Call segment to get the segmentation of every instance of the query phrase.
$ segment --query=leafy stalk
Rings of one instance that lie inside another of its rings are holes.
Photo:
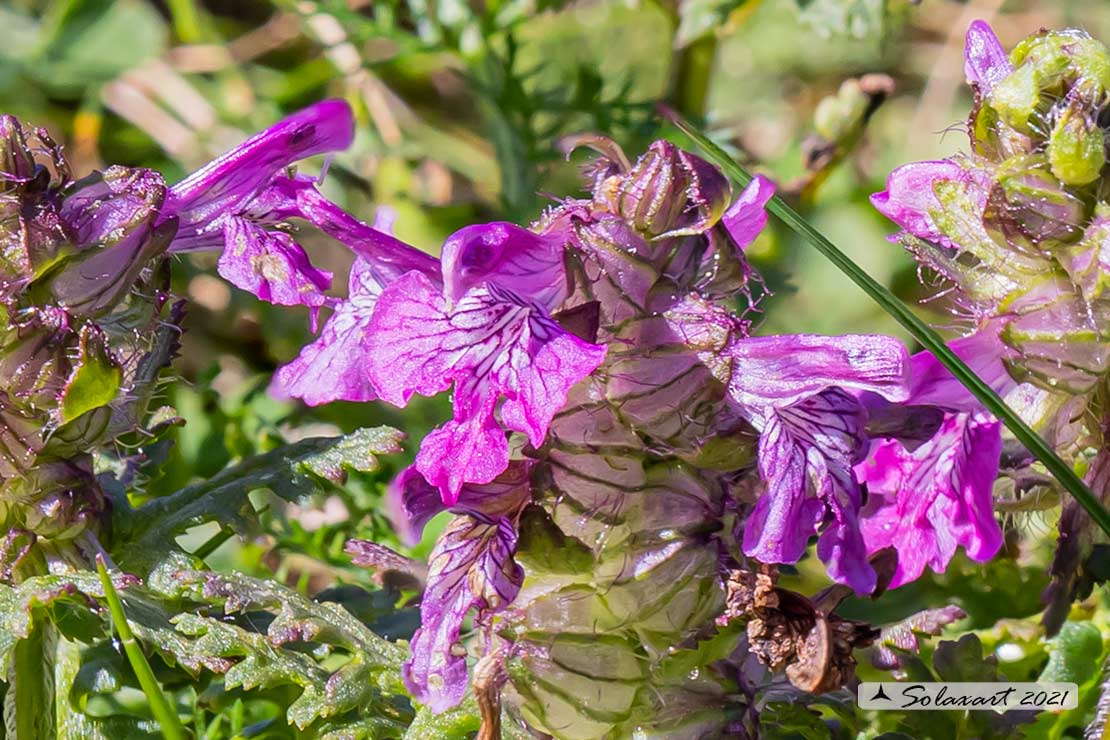
[[[900,324],[926,349],[930,351],[990,412],[1007,426],[1018,441],[1022,443],[1072,495],[1104,532],[1110,535],[1110,513],[1084,483],[1070,466],[1065,463],[1044,440],[1013,411],[993,389],[974,373],[947,345],[943,339],[885,287],[876,281],[809,223],[777,194],[769,202],[768,209],[843,272]],[[752,175],[709,138],[672,110],[661,107],[660,112],[701,148],[703,152],[731,178],[743,186],[752,181]]]
[[[187,734],[180,722],[176,712],[163,692],[141,648],[134,637],[124,612],[122,603],[109,575],[102,556],[97,556],[97,568],[103,587],[110,614],[130,664],[149,703],[151,711],[160,725],[163,735],[169,740],[186,740]]]
[[[15,727],[14,740],[35,740],[48,734],[52,714],[49,710],[51,704],[46,685],[46,670],[44,643],[44,627],[40,626],[32,629],[28,636],[17,643],[14,650]]]

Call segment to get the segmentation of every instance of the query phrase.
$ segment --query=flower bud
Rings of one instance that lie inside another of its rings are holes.
[[[49,281],[50,292],[58,303],[78,315],[95,316],[114,308],[153,259],[167,249],[176,231],[176,221],[166,221],[155,228],[154,223],[165,195],[165,186],[160,176],[148,170],[112,167],[79,183],[76,191],[66,198],[61,208],[61,216],[72,238],[76,253]]]
[[[1077,186],[1087,185],[1098,178],[1106,160],[1104,133],[1098,124],[1098,115],[1105,92],[1097,83],[1076,85],[1066,95],[1064,108],[1059,114],[1048,141],[1048,154],[1053,174],[1065,184]]]
[[[703,233],[719,220],[730,200],[731,190],[728,182],[719,171],[700,158],[683,151],[666,141],[656,141],[627,174],[611,176],[602,182],[594,200],[650,239]]]

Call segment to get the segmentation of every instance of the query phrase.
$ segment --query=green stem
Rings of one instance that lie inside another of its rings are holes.
[[[184,740],[188,737],[174,709],[163,692],[141,648],[135,639],[125,615],[121,599],[116,591],[106,568],[103,557],[97,555],[97,569],[105,592],[105,596],[112,619],[130,664],[148,701],[153,715],[160,725],[164,737],[170,740]]]
[[[205,542],[192,553],[193,556],[202,560],[206,560],[210,555],[233,536],[234,532],[229,529],[222,529]]]
[[[768,204],[768,210],[808,242],[861,288],[902,326],[947,369],[996,417],[1006,425],[1017,440],[1027,448],[1077,501],[1105,533],[1110,534],[1110,513],[1092,493],[1071,467],[1064,462],[1045,441],[1012,410],[993,389],[974,373],[947,345],[944,340],[886,288],[872,278],[776,194]],[[747,185],[752,179],[752,175],[707,137],[672,111],[662,110],[662,114],[698,145],[710,159],[741,185]]]
[[[201,19],[193,0],[167,0],[167,5],[172,21],[175,32],[181,41],[186,44],[198,44],[204,40],[204,33]]]
[[[15,740],[39,740],[50,735],[49,725],[53,715],[47,684],[47,674],[44,649],[43,626],[34,626],[27,637],[18,641],[15,646],[13,685],[15,692]]]
[[[706,114],[709,87],[717,50],[717,40],[715,34],[708,34],[675,52],[668,90],[668,99],[683,116],[697,120],[703,120]]]

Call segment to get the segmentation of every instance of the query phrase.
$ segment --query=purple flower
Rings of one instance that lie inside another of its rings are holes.
[[[774,194],[775,190],[773,183],[764,177],[757,175],[724,214],[721,221],[738,248],[743,251],[753,242],[766,225],[767,221],[766,204]]]
[[[956,413],[947,415],[939,433],[911,452],[894,439],[878,442],[866,462],[855,468],[868,487],[870,497],[862,517],[862,531],[869,553],[891,545],[898,551],[898,564],[889,587],[894,588],[916,580],[928,565],[934,572],[943,572],[958,546],[963,546],[972,560],[987,561],[996,554],[1002,543],[1002,532],[993,514],[992,489],[997,474],[1002,445],[999,422],[985,413]]]
[[[937,222],[937,218],[942,218],[947,204],[942,203],[937,188],[946,186],[954,192],[963,194],[970,200],[972,212],[979,213],[985,208],[990,190],[990,175],[955,160],[938,160],[912,163],[899,167],[889,175],[886,190],[871,196],[871,202],[878,211],[914,236],[950,248],[959,248]],[[977,238],[988,239],[981,223],[961,225]]]
[[[517,534],[513,522],[505,517],[487,518],[460,516],[453,521],[439,539],[430,557],[428,583],[421,602],[421,627],[416,631],[411,644],[412,656],[402,667],[402,676],[413,697],[437,713],[453,707],[461,701],[467,689],[467,649],[458,641],[463,622],[471,609],[478,608],[477,622],[484,622],[516,598],[524,578],[524,571],[513,559],[517,542]]]
[[[347,148],[353,139],[354,121],[348,105],[340,100],[325,100],[283,120],[216,159],[170,189],[162,210],[162,219],[178,218],[178,232],[169,250],[179,252],[212,249],[222,250],[217,270],[233,284],[273,303],[320,307],[327,301],[324,291],[330,286],[331,274],[313,267],[303,249],[286,232],[273,229],[287,214],[301,215],[290,201],[284,170],[294,163],[309,156]]]
[[[927,564],[935,572],[943,572],[958,546],[964,547],[970,558],[985,562],[995,555],[1001,544],[1003,534],[992,513],[992,486],[998,474],[1002,443],[1001,426],[930,352],[920,352],[911,359],[912,384],[907,404],[934,406],[946,411],[941,427],[933,437],[911,450],[893,438],[874,442],[866,461],[856,466],[856,472],[868,486],[869,500],[862,517],[862,530],[870,553],[891,545],[898,551],[899,559],[891,589],[919,578]],[[950,343],[951,350],[998,393],[1006,395],[1018,387],[1004,368],[1005,352],[996,326],[988,325],[978,332]]]
[[[465,483],[488,483],[505,470],[510,455],[503,428],[524,433],[535,447],[541,445],[552,418],[566,401],[568,390],[596,369],[605,356],[605,348],[582,340],[561,327],[549,313],[568,295],[561,240],[535,234],[512,224],[496,223],[465,228],[451,237],[443,248],[443,287],[426,274],[414,270],[385,288],[371,320],[367,356],[370,376],[382,399],[403,407],[414,393],[433,396],[454,384],[454,412],[452,420],[426,437],[415,462],[418,469],[453,505]]]
[[[303,348],[299,356],[276,372],[270,391],[277,397],[299,397],[311,406],[338,400],[371,401],[378,397],[367,364],[370,322],[383,287],[412,269],[436,278],[438,266],[434,258],[392,237],[383,218],[390,218],[389,210],[381,209],[374,227],[368,226],[350,216],[320,196],[313,186],[303,187],[292,181],[285,181],[280,187],[297,189],[290,201],[296,203],[298,210],[332,236],[349,245],[357,253],[349,275],[348,297],[336,306],[317,339]]]
[[[794,563],[803,555],[809,538],[827,521],[818,543],[818,553],[834,580],[848,584],[860,594],[873,591],[877,576],[868,562],[857,516],[863,499],[853,468],[867,454],[866,409],[848,390],[873,392],[895,402],[906,399],[909,363],[904,346],[894,338],[879,336],[826,337],[802,335],[746,338],[734,343],[728,351],[734,365],[728,387],[729,396],[759,432],[758,465],[765,488],[746,524],[743,541],[744,553],[766,563]]]
[[[985,21],[975,20],[969,27],[966,35],[965,58],[965,75],[969,84],[977,86],[981,93],[989,93],[995,85],[1015,70],[1008,55],[992,29]]]
[[[411,658],[404,664],[403,678],[415,697],[437,713],[459,703],[467,687],[466,651],[458,641],[463,622],[471,609],[478,607],[478,623],[488,623],[489,617],[508,606],[516,596],[523,580],[523,571],[513,560],[517,538],[515,523],[524,507],[531,501],[530,477],[533,461],[513,461],[502,475],[487,485],[465,485],[451,511],[459,515],[438,540],[430,558],[430,568],[421,605],[421,627],[413,637]],[[413,466],[400,473],[387,494],[395,524],[409,542],[418,541],[423,525],[434,515],[445,509],[439,491],[428,483]]]

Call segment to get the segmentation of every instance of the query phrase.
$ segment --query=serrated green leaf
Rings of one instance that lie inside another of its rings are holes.
[[[305,439],[248,459],[222,471],[206,481],[191,485],[169,495],[156,499],[133,511],[118,511],[114,525],[123,544],[114,554],[121,565],[131,572],[149,574],[166,555],[167,542],[194,526],[213,520],[238,532],[249,532],[255,524],[255,513],[247,497],[252,491],[266,489],[288,501],[296,501],[321,490],[321,479],[333,482],[342,480],[345,468],[368,472],[377,469],[376,455],[399,452],[402,433],[388,427],[359,429],[346,437]]]
[[[0,675],[6,675],[10,667],[16,644],[31,634],[37,620],[46,615],[49,609],[62,602],[69,602],[72,606],[90,608],[89,595],[101,597],[103,593],[95,574],[81,573],[79,574],[38,576],[29,578],[14,586],[0,584]]]

